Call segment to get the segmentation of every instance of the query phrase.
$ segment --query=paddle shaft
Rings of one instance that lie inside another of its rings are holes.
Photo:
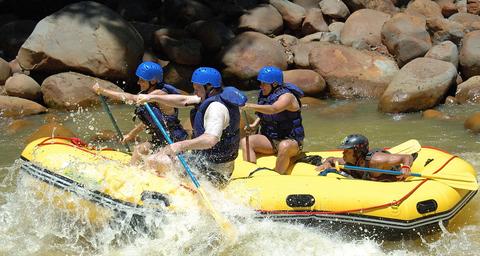
[[[387,170],[374,168],[370,168],[354,166],[346,165],[339,165],[340,169],[341,168],[360,171],[371,172],[382,173],[394,175],[401,175],[404,174],[400,171]],[[470,182],[470,180],[462,179],[463,178],[447,177],[443,177],[439,175],[423,175],[419,173],[410,173],[410,176],[427,178],[438,179],[444,179],[456,181],[461,181]]]
[[[247,130],[246,132],[246,138],[245,136],[246,142],[246,147],[247,161],[251,162],[250,161],[250,152],[249,139],[249,135]],[[243,113],[247,127],[248,126],[250,125],[249,122],[248,117],[245,110],[244,112],[243,110]]]
[[[173,144],[172,140],[161,123],[156,116],[151,108],[148,103],[145,103],[146,108],[155,123],[162,133],[168,144]],[[198,181],[194,176],[191,170],[185,160],[182,154],[177,154],[177,156],[192,181],[197,188],[201,187]]]
[[[100,100],[104,109],[107,113],[120,139],[123,140],[124,138],[122,133],[118,126],[116,121],[112,113],[111,112],[109,107],[104,97],[105,96],[99,95]],[[129,147],[128,144],[124,144],[124,145],[128,152],[132,152],[131,151]]]

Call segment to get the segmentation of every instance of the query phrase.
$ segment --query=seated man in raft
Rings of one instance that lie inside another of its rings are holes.
[[[234,170],[234,161],[238,154],[240,138],[240,114],[239,107],[244,105],[247,100],[246,96],[235,87],[223,87],[220,71],[210,67],[200,67],[193,72],[191,80],[194,90],[194,95],[142,95],[138,103],[155,102],[174,107],[185,107],[194,106],[190,114],[193,131],[192,139],[176,142],[163,148],[148,158],[147,165],[159,172],[171,164],[171,159],[167,156],[174,156],[179,153],[191,150],[203,157],[203,161],[197,162],[198,167],[213,182],[217,185],[225,185]]]
[[[253,109],[259,117],[248,128],[254,129],[260,123],[260,134],[251,135],[249,141],[249,148],[247,149],[246,142],[246,138],[241,139],[241,146],[243,153],[243,160],[256,163],[256,153],[268,155],[277,155],[275,170],[281,174],[286,174],[288,168],[292,161],[301,151],[304,138],[304,129],[302,123],[300,98],[303,97],[303,91],[295,85],[283,82],[283,73],[279,68],[271,66],[267,66],[260,69],[257,79],[260,83],[261,90],[258,99],[258,104],[247,103],[243,109]]]
[[[353,170],[343,170],[349,176],[360,179],[382,181],[390,181],[403,180],[410,175],[410,167],[414,161],[412,155],[404,154],[391,154],[385,151],[379,150],[369,151],[369,141],[364,135],[357,134],[347,136],[339,147],[343,149],[343,158],[328,157],[321,165],[317,166],[316,170],[321,171],[331,168],[334,168],[336,163],[343,165],[349,165],[362,167],[373,168],[388,170],[399,170],[404,174],[396,176],[371,172],[365,172]]]
[[[137,125],[128,133],[124,137],[121,143],[127,143],[133,141],[142,130],[146,129],[151,136],[151,141],[136,145],[130,162],[133,164],[139,163],[143,156],[147,156],[149,152],[166,145],[167,143],[160,130],[154,123],[151,117],[143,105],[135,107],[135,116],[141,120],[141,123]],[[167,84],[163,81],[163,69],[159,64],[152,62],[143,62],[137,67],[136,72],[138,79],[138,84],[140,88],[140,93],[145,93],[153,95],[176,94],[180,93],[174,86]],[[152,104],[152,108],[157,118],[165,123],[168,130],[172,137],[173,141],[179,141],[184,140],[189,136],[180,123],[178,116],[178,109],[162,104]],[[123,92],[119,92],[102,88],[97,83],[92,86],[92,90],[96,93],[114,99],[121,100],[127,103],[136,103],[138,95]]]

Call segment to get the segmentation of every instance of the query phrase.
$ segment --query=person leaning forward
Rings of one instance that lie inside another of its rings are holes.
[[[260,124],[260,134],[257,134],[249,136],[249,148],[247,149],[245,137],[241,142],[241,147],[243,151],[243,157],[244,161],[249,161],[256,164],[256,153],[268,155],[277,155],[275,170],[281,174],[285,174],[293,158],[297,156],[301,151],[304,138],[304,129],[302,123],[300,98],[303,97],[303,91],[294,85],[283,81],[283,73],[279,68],[271,66],[267,66],[260,69],[257,79],[260,83],[260,91],[258,99],[258,104],[253,104],[247,103],[243,109],[251,109],[255,111],[258,117],[248,128],[253,131]]]
[[[404,174],[395,176],[371,172],[364,172],[352,170],[344,170],[345,173],[355,178],[370,180],[384,181],[388,181],[397,180],[405,180],[410,174],[410,167],[414,161],[412,155],[404,154],[391,154],[385,151],[379,150],[369,151],[369,141],[365,136],[358,134],[353,134],[348,136],[344,139],[339,147],[343,149],[343,157],[341,158],[329,157],[320,165],[315,169],[318,171],[322,171],[326,169],[334,168],[336,163],[343,165],[349,165],[362,167],[373,168],[388,170],[399,170]]]
[[[141,131],[146,129],[151,136],[150,141],[136,145],[131,160],[131,164],[138,164],[143,157],[148,155],[150,151],[166,145],[167,143],[160,130],[154,123],[144,106],[137,106],[135,109],[135,118],[137,117],[142,121],[137,125],[128,133],[124,137],[121,143],[127,143],[133,141]],[[163,82],[163,69],[159,64],[152,62],[143,62],[137,67],[136,72],[138,79],[138,84],[140,87],[140,93],[147,93],[152,95],[179,94],[178,90],[173,86]],[[180,141],[186,139],[188,134],[182,126],[178,117],[178,109],[162,104],[153,104],[152,109],[158,119],[164,121],[169,132],[172,136],[173,141]],[[96,82],[91,89],[96,93],[114,99],[133,104],[138,100],[138,95],[110,90],[101,87]]]
[[[233,164],[238,154],[240,135],[239,127],[240,121],[240,117],[239,106],[243,106],[247,100],[246,96],[234,87],[222,87],[222,79],[218,70],[208,67],[200,67],[193,72],[191,81],[192,81],[195,95],[190,96],[182,95],[142,95],[138,103],[149,102],[156,102],[174,107],[181,107],[196,106],[191,110],[190,117],[193,130],[192,139],[177,142],[165,147],[157,153],[151,156],[147,162],[150,167],[159,170],[169,164],[163,156],[167,155],[170,156],[190,150],[193,150],[201,155],[205,159],[207,164],[199,166],[201,170],[207,171],[207,176],[214,182],[218,184],[225,184],[233,172]]]

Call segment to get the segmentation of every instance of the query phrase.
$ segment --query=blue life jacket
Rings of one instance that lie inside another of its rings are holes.
[[[150,103],[151,108],[158,119],[165,127],[171,138],[174,142],[179,141],[185,140],[188,136],[188,134],[182,126],[178,117],[178,110],[176,107],[174,110],[174,114],[170,115],[163,114],[157,104]],[[147,110],[143,104],[135,109],[135,114],[147,127],[147,131],[152,137],[151,142],[158,146],[164,145],[168,144],[160,130],[155,123]],[[157,83],[156,88],[165,92],[168,94],[179,94],[179,92],[176,88],[171,85],[163,83]]]
[[[213,147],[209,149],[201,150],[199,152],[204,155],[209,162],[218,163],[226,163],[235,160],[238,154],[240,135],[240,131],[239,127],[240,123],[240,115],[239,106],[243,106],[247,100],[247,97],[237,89],[233,87],[225,87],[222,93],[209,97],[202,102],[199,106],[191,111],[190,118],[192,123],[193,131],[192,137],[195,138],[201,135],[205,132],[204,123],[204,115],[209,105],[214,102],[218,102],[224,105],[228,109],[230,121],[228,126],[224,129],[221,137],[218,143]]]
[[[286,110],[279,113],[270,115],[257,112],[258,117],[259,115],[261,128],[260,133],[271,140],[295,139],[299,143],[302,143],[304,139],[304,129],[302,123],[301,111],[292,112]],[[286,82],[284,85],[278,86],[268,95],[263,95],[261,91],[258,98],[258,105],[271,105],[278,100],[281,95],[288,93],[292,93],[296,98],[300,106],[301,106],[300,98],[303,97],[303,91],[295,85]]]

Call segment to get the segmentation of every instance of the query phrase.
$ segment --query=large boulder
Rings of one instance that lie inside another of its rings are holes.
[[[287,27],[292,30],[296,30],[301,26],[302,22],[306,15],[305,9],[301,6],[286,0],[269,0],[270,4],[275,7],[282,16],[284,22]]]
[[[459,55],[458,49],[456,45],[450,41],[446,41],[432,47],[425,55],[425,57],[430,58],[436,59],[444,61],[451,62],[457,69],[459,60],[458,53]]]
[[[287,69],[287,60],[286,55],[282,46],[279,42],[267,36],[257,32],[246,32],[239,35],[227,45],[221,54],[221,62],[225,68],[222,70],[226,78],[232,78],[243,80],[248,80],[256,77],[260,69],[265,66],[275,66],[283,70]]]
[[[188,38],[184,38],[178,39],[167,36],[156,37],[156,42],[158,42],[158,45],[162,52],[166,54],[169,59],[179,64],[188,65],[199,65],[202,60],[202,46],[201,42],[195,39]]]
[[[191,81],[191,77],[196,67],[183,65],[171,62],[166,66],[164,68],[164,81],[169,84],[175,85],[175,87],[181,90],[188,92],[193,92],[193,87]]]
[[[0,58],[0,85],[4,85],[8,77],[10,77],[11,73],[11,69],[8,62],[7,63],[4,59]]]
[[[480,16],[468,13],[457,13],[447,18],[451,21],[457,22],[461,24],[465,27],[467,33],[468,32],[478,29],[478,25],[480,22]]]
[[[480,104],[480,76],[473,76],[466,81],[458,85],[455,97],[458,102],[463,103],[471,103]]]
[[[95,105],[99,105],[100,103],[99,97],[92,91],[91,86],[97,81],[102,87],[121,92],[123,91],[119,87],[112,83],[107,81],[84,75],[79,73],[71,72],[66,72],[53,75],[44,80],[41,86],[41,90],[43,95],[43,99],[46,105],[51,108],[69,110],[75,110],[81,107],[89,107]]]
[[[436,3],[434,1],[428,0],[414,0],[416,1],[411,1],[408,5],[405,11],[405,13],[412,15],[423,15],[426,19],[439,18],[443,18],[441,7]]]
[[[318,32],[325,32],[329,31],[328,26],[328,25],[324,19],[323,16],[322,12],[320,8],[311,8],[306,12],[306,16],[302,24],[302,32],[305,36],[306,35]]]
[[[469,130],[475,133],[480,133],[480,112],[477,112],[468,117],[464,123],[464,128]]]
[[[432,108],[443,101],[449,89],[455,82],[457,72],[455,67],[452,63],[429,58],[417,58],[407,64],[398,72],[381,97],[379,103],[379,110],[383,112],[391,113],[408,112],[424,110]]]
[[[392,0],[343,0],[343,1],[349,8],[352,12],[362,9],[370,9],[379,11],[390,14],[394,15],[397,11],[397,9],[394,4]]]
[[[54,137],[64,137],[68,138],[77,137],[75,133],[73,133],[70,129],[59,123],[51,122],[53,123],[48,123],[41,126],[28,137],[26,138],[25,143],[29,143],[40,138],[53,136]]]
[[[143,55],[143,40],[137,31],[119,15],[105,6],[95,2],[86,1],[72,4],[45,18],[39,22],[30,36],[22,46],[18,54],[18,60],[23,69],[44,71],[48,73],[56,73],[71,70],[106,78],[126,80],[134,75],[135,70]]]
[[[323,13],[324,14],[330,17],[338,19],[346,19],[350,14],[350,12],[348,8],[342,1],[334,0],[322,0],[319,4]]]
[[[349,16],[344,25],[340,35],[340,40],[343,45],[352,46],[358,49],[365,49],[371,46],[377,46],[382,44],[381,37],[381,33],[382,27],[385,22],[390,19],[390,15],[379,11],[367,9],[363,9],[355,12]]]
[[[381,32],[382,42],[387,47],[389,52],[395,56],[399,66],[403,66],[411,60],[418,57],[423,56],[431,48],[432,44],[430,36],[426,29],[426,19],[420,16],[414,16],[402,13],[398,13],[384,24]]]
[[[380,97],[389,83],[398,72],[398,67],[394,60],[374,52],[357,50],[353,48],[340,45],[326,43],[318,47],[314,47],[310,52],[309,59],[311,67],[326,80],[329,90],[332,96],[339,99],[358,98],[376,98]]]
[[[464,78],[468,78],[473,76],[480,75],[480,30],[478,31],[474,31],[466,34],[462,42],[462,46],[460,50],[459,61],[461,69],[461,72]]]
[[[5,117],[15,117],[31,115],[47,112],[47,109],[41,105],[35,102],[28,100],[16,97],[6,96],[0,96],[0,116]]]
[[[9,96],[12,96],[27,99],[34,101],[39,101],[41,98],[41,89],[39,84],[35,80],[28,76],[23,74],[16,74],[9,78],[6,83],[5,86],[6,91]]]
[[[291,47],[294,59],[294,64],[296,68],[302,69],[306,69],[310,68],[310,64],[309,55],[311,50],[324,44],[326,43],[324,42],[320,42],[312,41],[314,42],[300,43],[297,44]]]
[[[319,6],[319,2],[322,0],[292,0],[292,2],[300,6],[301,6],[307,11],[312,8],[318,8]]]
[[[222,23],[217,21],[205,21],[201,20],[193,23],[188,26],[187,30],[199,40],[200,40],[203,46],[207,51],[212,52],[216,52],[220,50],[224,46],[230,42],[235,36],[233,32],[226,26]]]
[[[250,30],[262,33],[267,35],[278,34],[283,30],[283,19],[281,15],[276,8],[271,5],[267,4],[268,5],[261,5],[249,10],[239,18],[239,23],[238,28],[242,30]]]
[[[284,81],[290,83],[297,85],[307,96],[315,96],[323,93],[326,88],[326,84],[324,79],[319,74],[314,71],[306,69],[296,69],[283,72],[284,76]]]
[[[0,50],[3,51],[4,55],[8,60],[13,59],[16,57],[19,50],[22,45],[27,39],[35,28],[36,22],[29,20],[18,20],[16,21],[12,21],[0,27]]]
[[[433,18],[428,20],[427,21],[427,27],[430,33],[432,33],[432,40],[435,45],[444,41],[451,41],[459,46],[461,41],[465,34],[465,26],[457,22],[442,18]]]

